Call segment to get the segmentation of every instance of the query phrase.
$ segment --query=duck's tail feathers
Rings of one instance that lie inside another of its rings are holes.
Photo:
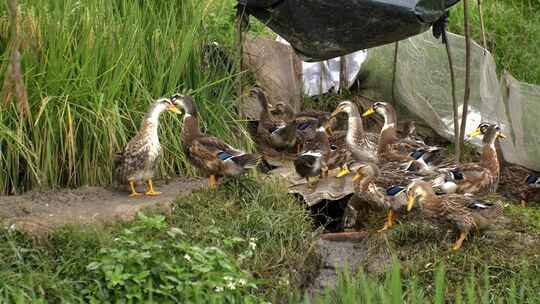
[[[258,154],[250,154],[246,153],[241,155],[232,157],[231,160],[232,161],[241,167],[244,168],[248,169],[255,168],[258,164],[261,158],[262,157]]]

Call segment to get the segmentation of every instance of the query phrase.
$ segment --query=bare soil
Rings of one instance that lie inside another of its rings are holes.
[[[171,204],[178,196],[187,196],[195,190],[205,187],[206,183],[203,179],[183,178],[165,182],[159,182],[155,184],[155,190],[163,193],[158,196],[146,196],[130,197],[127,192],[111,188],[95,187],[83,187],[76,189],[51,190],[43,192],[29,192],[22,195],[0,197],[0,220],[3,224],[11,229],[16,229],[34,233],[45,233],[53,228],[69,225],[94,224],[105,224],[123,220],[131,220],[136,216],[137,212],[145,208],[156,208],[166,212],[170,211]],[[141,187],[138,191],[145,191]]]

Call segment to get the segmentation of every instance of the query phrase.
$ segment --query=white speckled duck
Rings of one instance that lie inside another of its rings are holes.
[[[170,99],[184,109],[185,113],[181,135],[184,152],[192,164],[208,176],[209,184],[211,188],[217,188],[219,184],[218,179],[223,176],[237,176],[243,174],[248,170],[256,167],[260,159],[260,155],[247,153],[232,147],[219,138],[207,135],[201,132],[198,125],[198,114],[195,103],[192,97],[175,93]]]
[[[116,180],[121,184],[129,184],[131,192],[130,196],[138,196],[141,194],[136,191],[136,184],[142,182],[147,182],[147,191],[144,195],[158,195],[161,193],[154,190],[152,182],[156,164],[161,152],[161,147],[158,136],[159,117],[162,112],[166,110],[171,112],[181,114],[174,102],[167,98],[161,98],[152,104],[142,123],[141,127],[137,134],[125,145],[122,152],[117,154],[114,160],[114,169]]]

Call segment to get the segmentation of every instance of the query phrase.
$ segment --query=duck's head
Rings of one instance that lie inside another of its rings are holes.
[[[473,138],[482,135],[483,137],[483,141],[486,145],[487,144],[493,143],[496,139],[504,139],[507,137],[501,132],[501,128],[496,124],[484,122],[483,122],[479,124],[479,125],[474,131],[467,135],[467,138]]]
[[[176,106],[180,106],[186,113],[186,115],[196,115],[197,113],[196,106],[194,100],[191,96],[179,94],[180,93],[175,93],[177,94],[172,95],[170,99],[172,103]]]
[[[349,101],[344,101],[339,104],[338,105],[335,110],[331,115],[331,117],[335,117],[338,114],[342,112],[344,112],[348,114],[350,116],[356,116],[354,115],[358,114],[358,109],[356,105],[353,102]]]
[[[375,102],[372,106],[367,109],[362,115],[363,117],[367,117],[375,113],[376,113],[384,117],[387,117],[390,112],[391,114],[392,107],[391,109],[391,105],[385,102]]]
[[[377,165],[373,163],[367,163],[360,165],[352,179],[353,182],[358,183],[367,180],[375,179],[379,176],[380,172],[380,171]]]
[[[175,104],[171,99],[167,98],[160,98],[155,101],[153,105],[153,109],[150,111],[153,116],[152,112],[155,112],[157,116],[161,112],[166,110],[167,111],[179,114],[181,114],[181,111],[177,108]]]
[[[421,180],[416,180],[411,182],[407,188],[407,211],[411,211],[415,203],[420,203],[427,197],[434,194],[431,183],[426,182]]]
[[[271,110],[273,115],[274,114],[282,115],[288,118],[293,118],[294,116],[294,111],[290,105],[286,103],[282,102],[278,102],[275,106],[271,106],[269,103],[269,107]]]

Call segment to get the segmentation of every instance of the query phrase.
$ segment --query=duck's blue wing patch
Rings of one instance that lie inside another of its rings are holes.
[[[405,190],[405,188],[398,186],[392,186],[386,189],[386,194],[389,196],[394,196]]]
[[[303,122],[305,123],[301,123],[297,124],[297,129],[299,130],[303,130],[307,129],[310,125],[310,123],[308,122]]]
[[[532,184],[536,183],[538,180],[538,176],[530,175],[528,175],[526,180],[527,184],[531,185]]]
[[[222,151],[220,152],[219,152],[217,156],[220,160],[225,161],[233,157],[234,156],[226,152]]]
[[[425,153],[426,151],[422,149],[419,149],[414,151],[409,155],[416,160],[420,159]]]

